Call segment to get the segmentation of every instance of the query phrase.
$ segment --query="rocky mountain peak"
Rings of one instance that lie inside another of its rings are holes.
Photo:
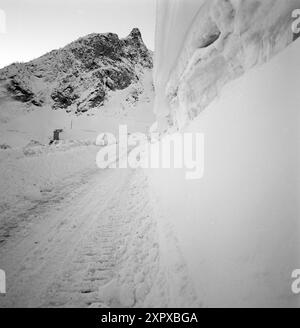
[[[139,29],[137,28],[133,28],[128,37],[141,42],[142,43],[143,43],[142,36],[142,35]]]
[[[153,66],[152,52],[144,45],[139,28],[134,28],[127,38],[121,39],[114,33],[98,34],[94,33],[78,39],[65,47],[51,52],[37,59],[27,63],[14,64],[0,70],[0,84],[14,100],[26,103],[30,106],[41,106],[48,103],[54,109],[64,109],[78,113],[87,111],[91,108],[100,107],[105,103],[111,91],[121,90],[126,88],[131,84],[139,81],[145,70],[151,70]]]

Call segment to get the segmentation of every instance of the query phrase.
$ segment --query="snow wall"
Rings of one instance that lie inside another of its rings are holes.
[[[155,75],[157,96],[156,103],[156,114],[161,126],[180,128],[180,132],[204,133],[204,176],[198,180],[186,180],[186,169],[147,169],[154,196],[166,223],[160,223],[162,238],[168,239],[165,226],[171,227],[177,249],[187,266],[188,276],[179,279],[191,281],[199,306],[300,306],[299,297],[291,292],[292,271],[300,267],[299,194],[299,169],[300,91],[300,39],[289,45],[293,39],[291,28],[291,11],[300,6],[300,1],[256,1],[252,0],[238,1],[181,1],[158,1],[156,62]],[[222,41],[223,45],[203,59],[196,59],[192,40],[198,40],[202,45],[215,39],[220,41],[219,31],[227,27],[239,26],[239,42],[230,41],[232,32]],[[179,292],[173,295],[173,305],[196,305]],[[175,271],[169,270],[170,280],[180,284]],[[217,20],[218,24],[206,24],[206,20]],[[161,261],[172,255],[166,251]],[[245,22],[242,28],[238,21]],[[179,288],[171,284],[171,289]],[[276,36],[272,31],[275,26]]]

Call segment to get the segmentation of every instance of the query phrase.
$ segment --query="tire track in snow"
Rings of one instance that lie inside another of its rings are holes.
[[[62,193],[38,206],[30,209],[28,213],[24,213],[28,226],[26,234],[22,237],[21,231],[11,237],[0,250],[0,267],[7,272],[7,295],[0,299],[0,307],[167,307],[175,302],[171,299],[179,297],[184,305],[192,303],[193,293],[186,274],[185,264],[181,259],[177,260],[177,251],[171,249],[176,264],[166,265],[166,249],[170,250],[164,245],[165,250],[161,249],[162,228],[158,229],[161,212],[151,198],[147,178],[142,170],[101,170],[87,178],[83,173],[84,179],[88,179],[89,183],[83,183],[82,178],[63,189]],[[169,266],[176,275],[175,286],[171,284]]]
[[[58,206],[52,203],[47,212],[43,213],[44,217],[40,223],[36,221],[34,226],[24,239],[16,238],[8,241],[5,247],[1,247],[0,256],[0,265],[7,273],[7,296],[0,299],[0,306],[25,306],[31,307],[42,306],[45,302],[45,294],[48,287],[52,284],[63,269],[68,266],[76,251],[78,246],[94,228],[96,222],[103,219],[101,214],[107,207],[110,200],[118,193],[128,174],[125,170],[105,170],[95,175],[89,184],[80,187],[70,192]]]
[[[149,202],[147,181],[141,171],[128,170],[128,174],[123,185],[115,196],[110,200],[93,229],[78,245],[73,258],[57,280],[49,289],[46,298],[48,302],[43,306],[84,307],[124,307],[143,306],[150,292],[154,287],[159,264],[159,254],[158,237],[155,219],[152,214],[151,204]],[[164,298],[163,293],[156,298],[157,303]]]

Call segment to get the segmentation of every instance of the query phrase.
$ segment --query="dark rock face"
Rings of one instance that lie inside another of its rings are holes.
[[[30,90],[25,87],[21,86],[17,81],[13,80],[11,80],[7,87],[7,90],[12,94],[14,99],[23,102],[28,102],[32,101],[34,97],[34,93]]]
[[[60,90],[54,90],[52,94],[51,93],[51,97],[54,101],[53,109],[63,108],[65,109],[73,104],[75,100],[79,98],[79,96],[75,94],[74,95],[74,90],[72,86],[68,86],[64,89]]]
[[[32,90],[26,86],[27,85],[17,80],[11,79],[7,85],[7,90],[11,95],[13,99],[24,103],[29,103],[35,106],[41,106],[43,105],[43,101],[42,99],[38,99]]]
[[[102,106],[109,95],[109,92],[124,89],[139,79],[144,70],[149,70],[153,68],[152,52],[148,50],[143,41],[139,30],[135,27],[126,39],[120,39],[115,33],[99,34],[91,34],[76,41],[59,50],[55,50],[37,59],[25,64],[14,64],[0,70],[0,81],[6,81],[7,91],[15,100],[24,102],[30,105],[40,106],[44,103],[49,103],[55,110],[60,109],[73,110],[78,113],[86,111],[93,108]]]

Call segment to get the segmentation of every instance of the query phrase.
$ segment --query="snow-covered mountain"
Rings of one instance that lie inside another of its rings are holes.
[[[55,50],[27,63],[16,63],[0,70],[0,107],[1,141],[11,146],[25,145],[32,139],[46,144],[54,129],[63,129],[66,134],[67,138],[95,140],[99,132],[115,132],[117,125],[122,122],[132,126],[132,130],[146,129],[141,126],[153,122],[152,111],[154,92],[152,73],[153,63],[153,54],[144,43],[139,29],[134,28],[126,38],[120,39],[115,33],[97,34],[90,34],[75,41],[61,49]]]
[[[2,89],[6,89],[6,96],[18,101],[25,103],[29,106],[41,106],[49,103],[53,109],[66,109],[67,111],[84,112],[90,109],[103,106],[111,91],[122,90],[140,79],[146,69],[152,69],[152,52],[148,50],[143,42],[140,31],[135,27],[126,39],[121,39],[115,34],[111,33],[103,34],[91,34],[76,41],[59,50],[55,50],[37,59],[27,63],[17,63],[0,70],[0,78]]]

